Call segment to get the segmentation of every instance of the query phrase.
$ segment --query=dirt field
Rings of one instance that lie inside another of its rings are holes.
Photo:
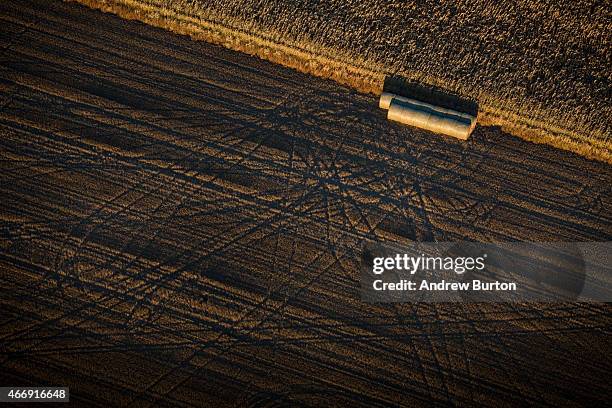
[[[504,0],[495,2],[479,0],[430,0],[415,2],[391,0],[341,0],[327,1],[239,0],[235,1],[203,0],[76,0],[91,6],[245,52],[325,78],[331,78],[362,91],[380,94],[386,75],[398,75],[417,83],[431,85],[476,101],[480,106],[480,124],[498,125],[515,135],[531,141],[548,144],[612,164],[612,141],[610,91],[612,72],[609,55],[612,48],[612,3],[595,0],[565,1],[533,0]]]
[[[467,143],[416,131],[388,122],[375,97],[229,50],[70,3],[9,0],[0,3],[0,385],[69,385],[72,400],[87,406],[363,406],[472,404],[477,405],[588,405],[609,396],[611,306],[594,304],[518,305],[409,304],[371,305],[359,301],[358,261],[364,242],[419,240],[519,240],[612,241],[612,167],[566,152],[517,139],[493,127],[478,127]]]

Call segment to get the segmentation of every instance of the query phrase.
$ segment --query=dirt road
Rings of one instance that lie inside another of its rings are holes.
[[[72,399],[93,406],[218,406],[355,405],[372,406],[462,403],[502,405],[588,403],[609,394],[610,306],[587,304],[531,305],[367,305],[359,300],[358,262],[364,241],[474,240],[612,241],[612,167],[568,153],[514,139],[494,128],[478,127],[467,143],[416,131],[387,121],[374,98],[257,59],[72,4],[38,1],[0,2],[0,340],[1,385],[48,384],[70,386]]]

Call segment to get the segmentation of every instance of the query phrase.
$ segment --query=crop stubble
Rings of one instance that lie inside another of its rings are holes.
[[[387,122],[375,98],[244,55],[71,4],[41,1],[1,2],[0,113],[0,288],[0,369],[3,383],[50,383],[70,386],[73,399],[94,407],[134,402],[139,405],[278,405],[375,406],[424,403],[543,404],[594,403],[608,394],[610,306],[582,304],[536,305],[370,305],[359,302],[357,267],[362,243],[369,241],[436,240],[611,240],[611,167],[541,145],[530,145],[492,128],[479,127],[467,143],[434,137]]]

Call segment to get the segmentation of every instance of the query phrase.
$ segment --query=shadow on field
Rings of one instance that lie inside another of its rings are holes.
[[[476,101],[464,98],[442,89],[436,87],[418,83],[397,75],[386,77],[384,82],[383,91],[414,99],[447,109],[451,109],[460,112],[469,114],[473,116],[477,116],[478,110],[478,104]]]

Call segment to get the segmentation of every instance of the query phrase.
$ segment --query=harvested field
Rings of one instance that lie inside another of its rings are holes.
[[[88,5],[242,51],[322,77],[331,78],[365,92],[381,93],[385,75],[399,75],[412,81],[437,87],[477,101],[480,105],[480,124],[502,126],[504,130],[530,141],[546,144],[612,163],[610,84],[612,80],[610,53],[612,46],[612,3],[593,0],[567,1],[528,0],[480,1],[430,0],[418,2],[406,2],[394,0],[343,0],[327,1],[239,0],[235,1],[203,0],[76,0]]]
[[[103,406],[305,406],[524,405],[549,406],[603,404],[609,394],[611,307],[605,304],[365,304],[359,300],[358,262],[364,242],[480,240],[612,241],[612,166],[567,152],[518,140],[495,127],[477,127],[468,142],[439,137],[388,122],[375,97],[239,53],[71,3],[38,0],[0,1],[0,385],[62,385],[70,387],[72,402],[88,407]]]

